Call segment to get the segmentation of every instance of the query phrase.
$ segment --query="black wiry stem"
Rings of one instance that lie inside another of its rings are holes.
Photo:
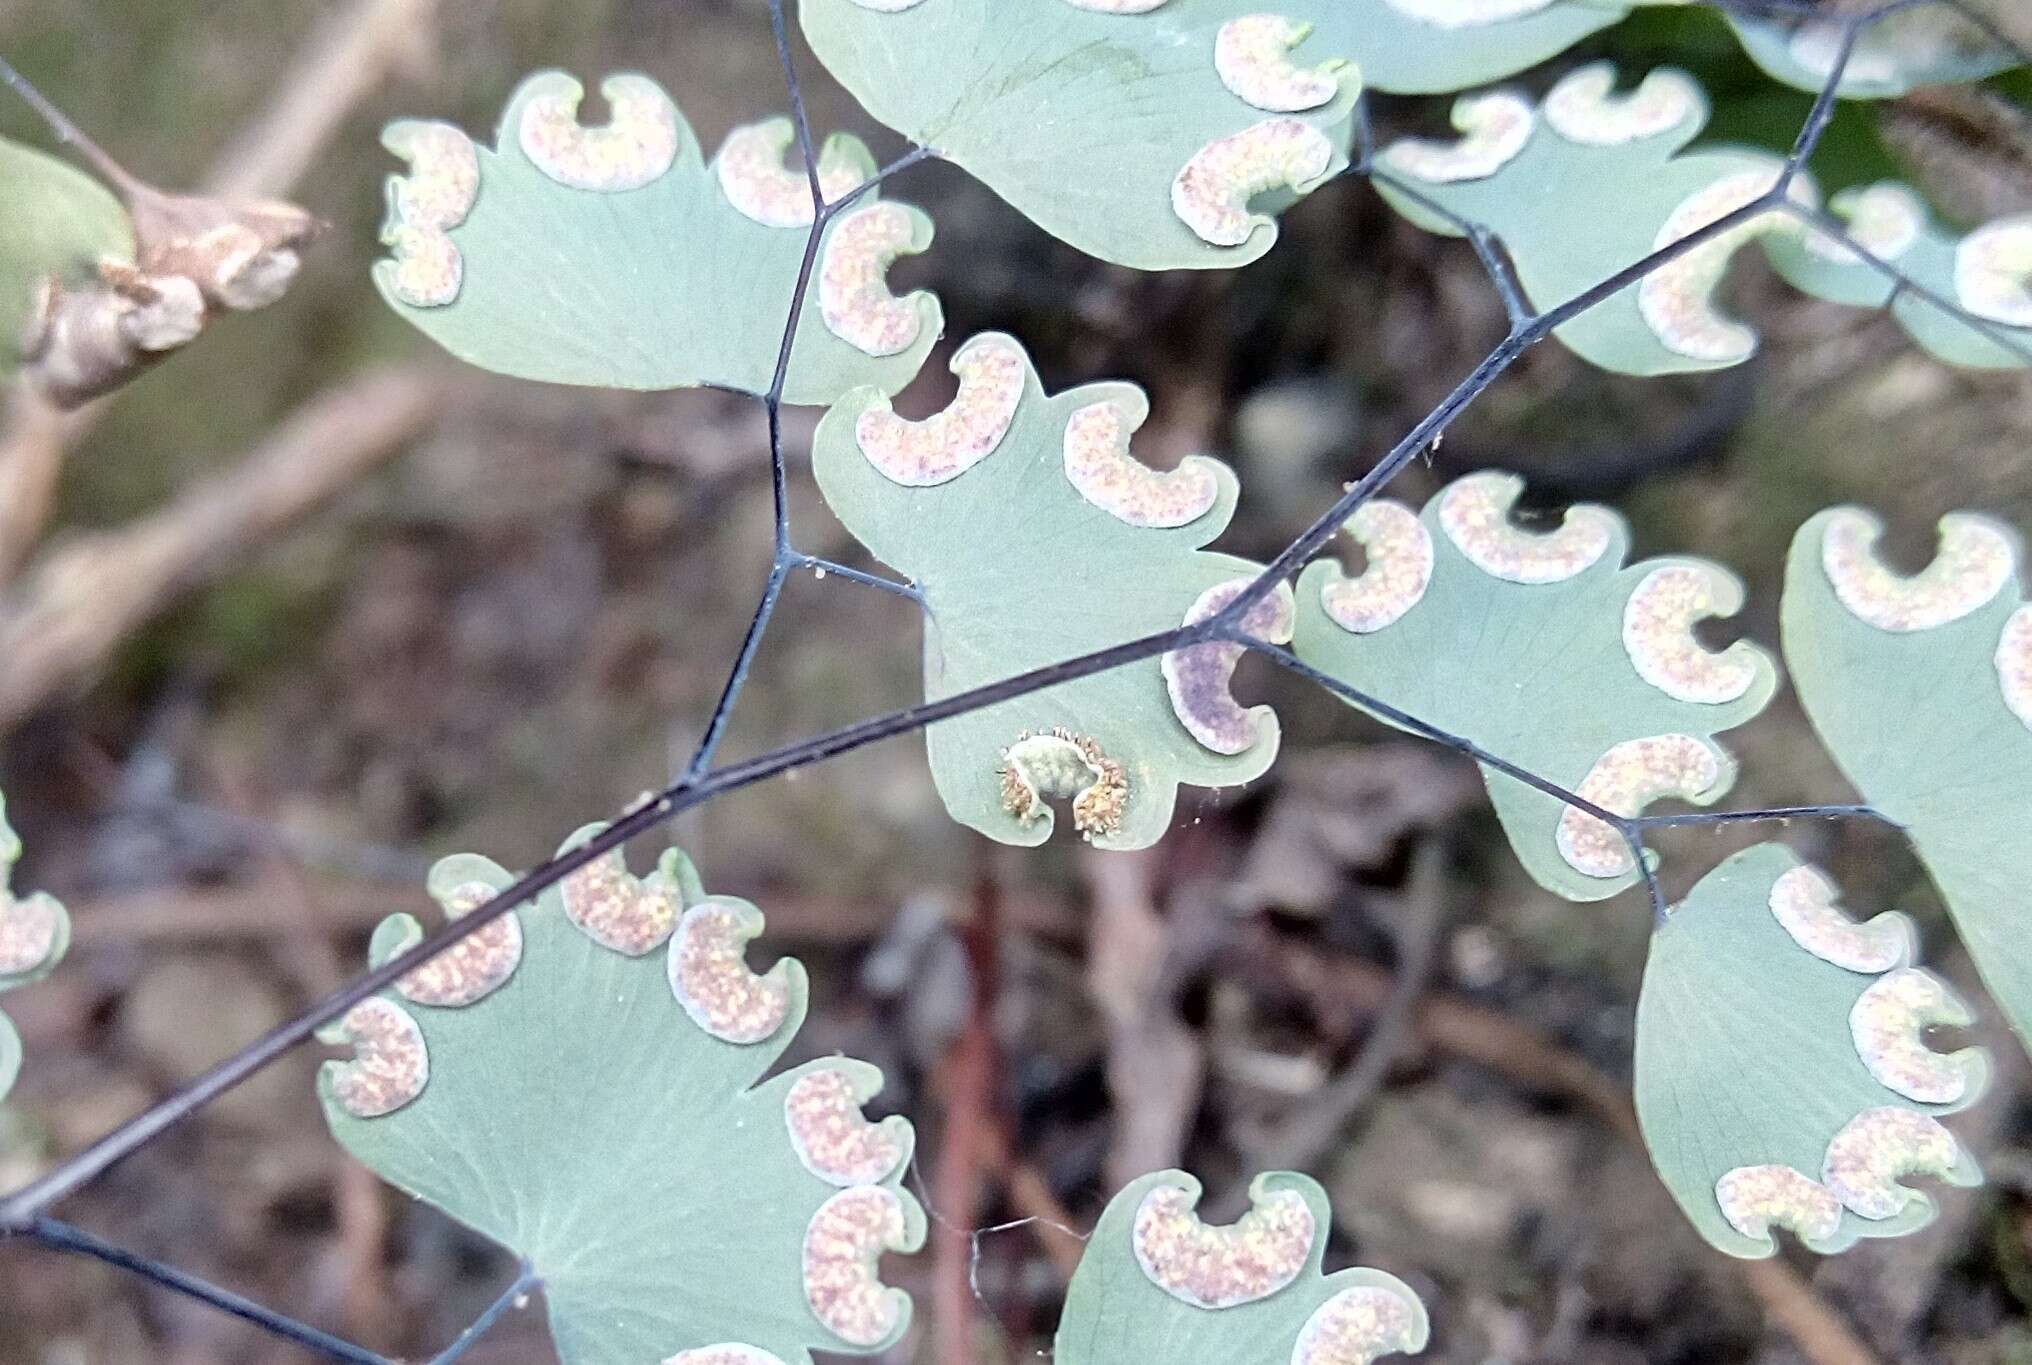
[[[1630,822],[1582,796],[1489,751],[1465,736],[1454,734],[1359,689],[1332,674],[1305,662],[1287,649],[1246,635],[1234,641],[1381,719],[1462,754],[1622,831]]]
[[[278,1338],[292,1342],[324,1358],[353,1365],[397,1365],[385,1357],[273,1311],[245,1297],[160,1262],[108,1242],[70,1225],[44,1216],[31,1222],[20,1234],[56,1251],[100,1261],[259,1327]]]
[[[1912,278],[1859,242],[1842,220],[1826,210],[1792,200],[1787,200],[1779,207],[1815,231],[1847,249],[1873,270],[1892,282],[1893,288],[1885,307],[1903,293],[1922,300],[1934,309],[1954,319],[2000,348],[2009,352],[2028,365],[2032,365],[2032,347],[1991,319],[1972,313],[1932,288]]]
[[[1212,618],[1194,625],[1178,627],[870,719],[713,770],[698,778],[683,777],[652,799],[634,805],[602,833],[519,878],[492,901],[439,926],[410,949],[361,976],[253,1042],[0,1202],[0,1231],[21,1229],[47,1208],[345,1013],[352,1005],[387,988],[425,962],[605,854],[685,811],[727,792],[969,712],[1214,637]]]
[[[771,27],[779,64],[788,89],[796,141],[804,163],[813,210],[813,224],[805,243],[770,385],[761,397],[766,414],[774,520],[774,557],[766,584],[700,741],[684,771],[686,779],[697,779],[709,770],[773,617],[789,572],[802,568],[820,569],[857,582],[897,590],[898,584],[802,554],[792,544],[781,412],[793,351],[825,230],[833,218],[888,177],[929,157],[927,149],[917,148],[875,174],[831,205],[824,201],[817,156],[791,48],[782,0],[770,0]],[[916,589],[904,589],[904,594],[923,601]]]
[[[1736,811],[1713,811],[1637,816],[1629,822],[1640,829],[1679,826],[1691,826],[1770,821],[1783,822],[1798,819],[1867,819],[1898,830],[1904,827],[1876,808],[1863,804],[1818,804]]]
[[[683,774],[687,780],[696,780],[709,769],[779,600],[789,567],[780,556],[772,565],[763,591],[703,735]]]
[[[1791,187],[1831,122],[1835,111],[1840,85],[1863,29],[1859,21],[1845,23],[1833,67],[1826,82],[1818,92],[1774,186],[1774,193],[1788,197]],[[1889,13],[1903,4],[1895,4],[1879,13]]]
[[[782,0],[770,0],[771,23],[815,209],[769,391],[762,396],[769,426],[777,551],[764,593],[693,762],[666,791],[631,808],[601,835],[526,874],[489,904],[441,926],[409,951],[358,978],[0,1202],[0,1237],[17,1236],[110,1263],[214,1306],[333,1359],[364,1365],[394,1365],[383,1358],[45,1216],[49,1207],[365,999],[629,839],[726,792],[974,710],[1184,647],[1216,641],[1236,641],[1381,717],[1451,748],[1611,825],[1628,843],[1655,918],[1662,922],[1667,908],[1642,837],[1649,828],[1804,818],[1866,818],[1896,824],[1868,805],[1827,805],[1634,817],[1619,816],[1493,753],[1364,693],[1241,631],[1245,612],[1327,543],[1346,518],[1430,444],[1530,346],[1665,263],[1767,211],[1792,213],[1854,250],[1902,291],[1920,297],[2023,358],[2032,359],[2018,339],[1917,283],[1855,243],[1838,219],[1790,200],[1786,192],[1826,130],[1849,54],[1864,26],[1929,3],[1950,8],[2024,62],[2032,57],[1961,0],[1892,0],[1869,14],[1847,17],[1839,56],[1770,192],[1546,311],[1532,312],[1497,236],[1376,168],[1365,105],[1356,109],[1357,156],[1351,169],[1417,202],[1466,236],[1502,298],[1511,324],[1507,336],[1453,391],[1216,616],[867,720],[719,768],[711,762],[789,572],[809,569],[925,603],[918,588],[798,552],[791,543],[780,414],[796,332],[823,234],[832,219],[889,177],[937,154],[918,146],[830,204],[823,200],[814,145],[792,56]],[[131,179],[11,67],[0,60],[0,81],[16,91],[107,177],[124,186]],[[534,1272],[525,1266],[517,1281],[442,1355],[437,1365],[455,1361],[535,1284]],[[1791,18],[1826,18],[1807,0],[1702,0],[1716,9]]]
[[[1334,675],[1310,665],[1286,649],[1245,634],[1235,634],[1227,638],[1387,722],[1467,756],[1610,826],[1624,839],[1634,861],[1633,869],[1646,888],[1655,923],[1663,923],[1666,913],[1662,892],[1652,869],[1642,837],[1645,822],[1620,815],[1509,760],[1495,754],[1466,737],[1445,730],[1357,688]]]
[[[1560,326],[1596,306],[1663,265],[1766,211],[1770,206],[1768,194],[1746,204],[1640,259],[1555,307],[1536,314],[1510,332],[1496,348],[1363,477],[1355,483],[1283,551],[1211,621],[1223,629],[1237,625],[1250,607],[1294,574],[1333,537],[1346,519],[1443,434],[1464,409],[1484,392],[1528,349]]]

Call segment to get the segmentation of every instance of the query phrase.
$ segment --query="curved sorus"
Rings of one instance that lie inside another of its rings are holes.
[[[745,903],[715,897],[689,909],[681,916],[669,946],[668,979],[675,998],[699,1027],[721,1041],[743,1045],[759,1043],[777,1033],[790,1013],[789,965],[781,962],[761,976],[748,969],[744,956],[745,945],[762,930],[762,915]]]
[[[1132,1233],[1135,1258],[1150,1281],[1174,1297],[1200,1308],[1223,1309],[1266,1298],[1291,1284],[1308,1264],[1318,1232],[1317,1221],[1301,1193],[1289,1189],[1252,1193],[1252,1208],[1233,1224],[1218,1228],[1203,1223],[1194,1210],[1196,1196],[1172,1184],[1151,1188],[1136,1212]]]

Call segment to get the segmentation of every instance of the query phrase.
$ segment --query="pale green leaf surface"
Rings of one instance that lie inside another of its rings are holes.
[[[1953,1104],[1920,1104],[1883,1085],[1863,1063],[1851,1034],[1850,1011],[1879,976],[1840,967],[1802,948],[1771,911],[1772,886],[1802,863],[1787,847],[1767,842],[1739,853],[1702,879],[1654,936],[1637,1012],[1634,1097],[1646,1145],[1664,1183],[1703,1237],[1725,1253],[1746,1258],[1768,1257],[1777,1249],[1773,1238],[1748,1236],[1723,1215],[1716,1183],[1736,1168],[1781,1165],[1820,1183],[1830,1143],[1858,1114],[1883,1107],[1936,1116],[1963,1108],[1980,1097],[1988,1064],[1979,1048],[1963,1052],[1967,1092]],[[1898,1236],[1931,1222],[1936,1206],[1926,1193],[1910,1190],[1901,1209],[1882,1219],[1864,1218],[1845,1206],[1830,1233],[1804,1239],[1816,1251],[1835,1253],[1863,1238]],[[1975,1160],[1960,1151],[1945,1178],[1960,1186],[1980,1183]]]
[[[705,1032],[672,995],[664,946],[633,958],[597,943],[564,913],[556,890],[518,909],[524,948],[512,978],[475,1004],[439,1009],[388,995],[422,1028],[430,1071],[420,1096],[382,1117],[358,1118],[335,1097],[336,1063],[326,1064],[318,1089],[337,1140],[379,1175],[524,1257],[540,1280],[560,1358],[567,1365],[661,1361],[683,1350],[738,1341],[799,1365],[814,1351],[859,1353],[888,1346],[908,1325],[907,1303],[887,1340],[857,1347],[834,1335],[807,1304],[801,1257],[807,1228],[820,1206],[843,1190],[807,1170],[787,1133],[784,1097],[794,1080],[818,1069],[844,1073],[862,1099],[879,1089],[880,1072],[862,1062],[831,1057],[761,1080],[790,1044],[807,1012],[807,978],[795,960],[781,962],[789,1007],[778,1029],[758,1044],[734,1044]],[[923,1240],[923,1212],[899,1182],[909,1154],[909,1127],[891,1119],[901,1138],[897,1167],[875,1183],[901,1201],[906,1250]],[[510,876],[485,859],[461,855],[432,869],[433,891],[474,881],[503,888]],[[693,901],[697,877],[679,853],[643,882],[667,879]],[[411,940],[413,922],[390,922],[376,938],[376,959]],[[754,907],[714,897],[749,916]]]
[[[1290,0],[1280,8],[1319,24],[1321,38],[1356,60],[1367,87],[1400,94],[1446,93],[1506,78],[1547,60],[1625,16],[1626,6],[1555,2],[1509,18],[1445,25],[1424,15],[1471,8],[1457,0],[1424,0],[1417,4],[1393,4],[1388,0]]]
[[[4,798],[0,798],[0,948],[5,950],[0,959],[0,994],[42,980],[59,964],[69,949],[71,926],[67,911],[56,899],[40,891],[21,897],[12,888],[13,873],[22,853],[22,844],[6,819]],[[0,1099],[5,1099],[17,1078],[23,1059],[19,1034],[4,1014],[0,1014]]]
[[[1143,269],[1234,267],[1259,258],[1275,242],[1276,226],[1266,215],[1239,245],[1216,245],[1195,234],[1172,207],[1172,181],[1203,147],[1270,119],[1295,118],[1329,135],[1335,152],[1325,173],[1291,188],[1305,193],[1345,167],[1349,115],[1361,82],[1344,72],[1337,97],[1317,108],[1284,115],[1253,106],[1225,87],[1214,65],[1215,36],[1226,21],[1261,10],[1243,0],[1175,0],[1145,14],[1112,14],[1077,8],[1066,0],[924,0],[910,8],[885,13],[848,0],[802,0],[803,31],[826,68],[881,122],[968,170],[1038,226],[1091,255]],[[1349,57],[1344,23],[1325,22],[1291,54],[1305,68]],[[1331,6],[1296,3],[1276,11],[1298,20],[1321,18]],[[1293,197],[1289,191],[1264,197],[1252,207],[1265,213],[1283,208]]]
[[[19,1075],[23,1059],[21,1042],[17,1031],[5,1014],[0,1014],[0,1100],[4,1100],[11,1091]]]
[[[1164,1171],[1135,1180],[1112,1199],[1091,1235],[1068,1291],[1053,1353],[1058,1365],[1196,1365],[1216,1361],[1232,1365],[1324,1365],[1422,1351],[1429,1333],[1426,1311],[1413,1291],[1394,1276],[1367,1268],[1348,1268],[1327,1276],[1321,1273],[1331,1209],[1323,1189],[1309,1177],[1289,1172],[1265,1173],[1251,1187],[1257,1197],[1295,1191],[1309,1209],[1317,1227],[1312,1247],[1291,1282],[1265,1297],[1228,1307],[1207,1308],[1172,1295],[1147,1273],[1136,1252],[1136,1214],[1152,1190],[1175,1188],[1197,1201],[1200,1182],[1182,1171]],[[1308,1322],[1331,1298],[1350,1291],[1372,1291],[1370,1300],[1394,1319],[1393,1344],[1371,1355],[1301,1354],[1297,1348]]]
[[[1066,477],[1063,451],[1067,423],[1075,411],[1108,401],[1141,426],[1148,404],[1140,389],[1121,383],[1092,384],[1049,397],[1026,356],[1022,357],[1023,390],[1010,427],[994,451],[947,483],[908,488],[879,471],[857,444],[857,420],[884,401],[872,391],[851,395],[825,415],[814,438],[813,463],[819,487],[835,514],[872,553],[919,584],[925,598],[925,696],[935,699],[1180,625],[1204,591],[1257,573],[1253,562],[1203,549],[1232,518],[1238,488],[1227,466],[1205,460],[1219,490],[1210,508],[1189,523],[1169,529],[1128,525],[1086,499]],[[1256,708],[1254,742],[1237,754],[1218,754],[1200,743],[1175,714],[1158,659],[1152,657],[933,724],[926,739],[933,779],[953,818],[1005,843],[1036,844],[1047,839],[1055,821],[1048,807],[1023,820],[1004,806],[1001,773],[1004,751],[1025,734],[1061,728],[1090,740],[1127,771],[1127,800],[1118,830],[1093,836],[1102,847],[1131,848],[1150,845],[1168,828],[1179,783],[1216,787],[1249,782],[1268,768],[1278,748],[1279,729],[1269,708]],[[968,346],[1020,345],[989,333]]]
[[[1322,592],[1346,578],[1332,561],[1315,562],[1299,577],[1295,651],[1304,661],[1376,699],[1460,737],[1569,791],[1580,791],[1594,766],[1613,746],[1654,736],[1689,735],[1712,747],[1711,736],[1743,724],[1762,710],[1775,689],[1776,671],[1765,653],[1746,643],[1735,647],[1749,672],[1746,688],[1731,701],[1681,701],[1641,676],[1623,639],[1624,613],[1633,591],[1656,569],[1699,565],[1738,592],[1728,572],[1694,559],[1653,559],[1623,568],[1629,537],[1621,519],[1601,508],[1574,508],[1567,516],[1598,520],[1609,528],[1608,546],[1590,566],[1561,582],[1523,583],[1496,577],[1466,556],[1440,523],[1444,490],[1429,501],[1419,520],[1433,548],[1432,578],[1422,594],[1396,621],[1365,635],[1342,627],[1323,607]],[[1541,885],[1572,900],[1593,901],[1615,894],[1638,878],[1634,864],[1615,876],[1588,875],[1567,860],[1556,839],[1565,803],[1499,771],[1483,769],[1492,800],[1522,864]],[[1496,480],[1512,499],[1522,484],[1515,476],[1483,474],[1459,481]],[[1719,783],[1699,799],[1716,800],[1733,780],[1733,764],[1723,761]],[[1597,795],[1598,803],[1615,810],[1617,802]]]
[[[1783,609],[1785,654],[1801,701],[1823,743],[1863,798],[1905,829],[1943,897],[1984,982],[2021,1040],[2032,1039],[2032,932],[2027,920],[2026,868],[2032,867],[2032,829],[2024,819],[2028,792],[2032,792],[2032,733],[2005,703],[1996,659],[2006,622],[2025,601],[2015,572],[1992,598],[1958,619],[1927,629],[1893,633],[1866,622],[1841,604],[1822,564],[1822,536],[1840,508],[1808,520],[1795,538],[1788,564]]]
[[[95,179],[66,162],[37,150],[0,138],[0,254],[0,373],[12,369],[20,360],[18,348],[41,284],[48,280],[69,281],[88,278],[102,258],[131,263],[135,249],[132,221],[118,199]]]
[[[462,261],[463,277],[449,305],[418,307],[398,295],[394,261],[378,263],[374,278],[391,307],[452,354],[483,368],[530,380],[631,389],[663,389],[706,384],[760,394],[770,386],[809,231],[808,225],[768,226],[745,215],[732,205],[680,112],[676,117],[677,151],[671,167],[645,185],[622,191],[583,189],[553,180],[526,155],[516,132],[532,99],[578,92],[578,82],[560,72],[542,72],[525,80],[508,102],[494,148],[478,147],[479,189],[469,214],[447,232]],[[864,384],[894,393],[914,377],[942,329],[942,310],[928,291],[910,296],[918,326],[909,346],[894,355],[872,356],[828,329],[819,304],[819,269],[806,290],[785,391],[788,402],[820,405]],[[856,164],[864,180],[876,167],[864,146],[844,134],[829,144],[827,161]],[[879,202],[879,187],[827,225],[826,246],[856,212]],[[929,247],[933,229],[927,216],[912,208],[913,252]],[[393,179],[387,237],[402,230]]]

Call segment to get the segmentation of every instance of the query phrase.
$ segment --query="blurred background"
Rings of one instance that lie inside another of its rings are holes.
[[[482,136],[526,70],[642,68],[670,88],[706,144],[784,104],[762,0],[0,0],[0,50],[138,175],[177,188],[264,178],[332,223],[283,304],[231,319],[80,422],[13,410],[0,443],[0,788],[30,852],[15,883],[58,893],[76,917],[74,954],[48,982],[8,997],[29,1061],[0,1123],[0,1190],[74,1150],[358,970],[378,918],[423,907],[422,869],[458,849],[527,867],[572,829],[667,781],[699,736],[769,566],[771,506],[761,405],[717,392],[624,395],[519,384],[459,368],[396,320],[369,288],[389,117],[446,117]],[[1279,706],[1287,750],[1268,778],[1241,792],[1183,791],[1175,831],[1149,854],[1096,856],[1068,839],[1019,856],[951,824],[929,786],[919,738],[886,743],[715,802],[675,829],[715,888],[754,898],[770,917],[757,960],[794,952],[812,969],[814,1013],[790,1060],[844,1049],[889,1072],[881,1104],[916,1117],[932,1244],[887,1274],[918,1294],[918,1327],[894,1360],[1018,1361],[1047,1350],[1066,1275],[1107,1192],[1142,1170],[1185,1164],[1229,1213],[1254,1170],[1291,1163],[1319,1174],[1336,1205],[1331,1266],[1359,1259],[1407,1278],[1435,1310],[1435,1362],[1716,1362],[1884,1361],[2032,1362],[2032,1143],[2024,1055],[1997,1039],[1994,1093],[1957,1126],[1992,1178],[1920,1235],[1835,1258],[1746,1267],[1709,1251],[1679,1217],[1631,1135],[1626,1076],[1648,916],[1639,896],[1574,907],[1539,892],[1513,864],[1470,766],[1249,663],[1239,690]],[[1139,455],[1159,465],[1207,449],[1236,462],[1245,496],[1225,549],[1271,556],[1502,336],[1503,310],[1467,246],[1404,225],[1359,181],[1332,185],[1288,215],[1278,250],[1243,272],[1149,276],[1098,264],[1047,239],[958,171],[931,164],[892,186],[936,217],[938,243],[895,277],[940,292],[953,342],[989,327],[1021,335],[1052,386],[1125,377],[1153,394]],[[1524,470],[1539,498],[1607,500],[1632,518],[1639,553],[1700,552],[1749,581],[1748,611],[1708,637],[1775,640],[1778,567],[1793,527],[1819,506],[1852,499],[1884,509],[1908,566],[1930,555],[1932,519],[1956,506],[2032,520],[2032,380],[1943,368],[1883,319],[1790,293],[1745,251],[1728,295],[1764,336],[1756,362],[1704,378],[1636,381],[1596,373],[1550,342],[1529,354],[1391,491],[1414,504],[1456,473],[1491,464]],[[427,1356],[451,1340],[513,1275],[502,1253],[351,1165],[324,1132],[308,1047],[272,1067],[70,1199],[65,1217],[382,1351]],[[919,638],[911,604],[851,583],[793,580],[723,751],[731,759],[916,700]],[[257,1331],[93,1265],[0,1245],[0,1360],[28,1365],[249,1365],[307,1358]],[[2032,208],[2032,107],[2010,79],[1843,110],[1814,169],[1824,189],[1900,173],[1959,223]],[[1648,11],[1532,78],[1599,56],[1691,68],[1716,97],[1715,136],[1785,147],[1809,101],[1758,76],[1713,14]],[[1917,914],[1934,963],[1980,1000],[1924,876],[1896,837],[1857,823],[1780,831],[1837,875],[1854,906]],[[1850,799],[1787,696],[1735,736],[1741,806]],[[867,566],[815,495],[803,462],[813,412],[792,410],[788,436],[799,547]],[[1673,894],[1757,831],[1711,828],[1663,839]],[[512,1315],[466,1358],[478,1365],[552,1361],[538,1310]],[[813,122],[901,151],[804,57]],[[1445,101],[1379,101],[1382,134],[1444,128]],[[915,416],[945,403],[942,355],[900,405]],[[0,98],[0,134],[49,143],[19,102]]]

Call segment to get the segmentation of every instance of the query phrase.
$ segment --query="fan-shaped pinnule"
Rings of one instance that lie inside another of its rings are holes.
[[[1906,575],[1883,563],[1876,548],[1882,522],[1861,508],[1841,507],[1819,513],[1798,531],[1788,560],[1783,608],[1784,651],[1806,714],[1844,774],[1867,802],[1906,830],[1986,984],[2021,1040],[2032,1039],[2032,937],[2025,886],[2032,845],[2025,819],[2025,793],[2032,790],[2032,607],[2026,604],[2019,574],[2020,538],[2009,526],[1988,517],[1959,512],[1940,519],[1936,557],[1918,574]]]
[[[1628,7],[1601,0],[1348,0],[1289,0],[1306,20],[1314,22],[1352,55],[1370,88],[1398,94],[1444,93],[1503,79],[1541,63],[1625,16]]]
[[[1311,0],[1265,9],[1231,0],[1162,0],[1156,4],[1085,0],[803,0],[803,29],[819,58],[876,119],[970,171],[1038,226],[1093,256],[1144,269],[1234,267],[1262,256],[1276,238],[1275,214],[1346,167],[1350,116],[1361,81],[1326,6]]]
[[[1351,578],[1331,560],[1310,565],[1299,580],[1295,650],[1303,660],[1381,702],[1411,714],[1621,816],[1638,815],[1650,802],[1668,797],[1707,803],[1726,793],[1735,763],[1711,738],[1758,715],[1775,689],[1776,671],[1764,651],[1744,641],[1710,652],[1691,633],[1698,620],[1732,615],[1742,606],[1742,586],[1730,572],[1705,560],[1669,557],[1623,566],[1629,538],[1621,518],[1600,506],[1577,505],[1539,530],[1518,523],[1513,510],[1523,482],[1514,475],[1486,471],[1459,479],[1429,500],[1422,516],[1390,499],[1363,504],[1344,529],[1366,551],[1366,570]],[[1630,885],[1640,875],[1627,842],[1614,827],[1495,769],[1484,768],[1492,799],[1522,863],[1543,886],[1574,900],[1600,900]]]
[[[6,819],[4,798],[0,798],[0,994],[42,979],[62,961],[70,942],[70,921],[63,904],[42,891],[20,896],[12,888],[13,873],[22,853],[21,842]],[[4,1100],[18,1076],[23,1058],[20,1037],[4,1013],[0,1013],[0,1100]]]
[[[1325,1193],[1313,1179],[1290,1172],[1264,1173],[1250,1185],[1251,1209],[1230,1225],[1210,1226],[1199,1218],[1200,1183],[1175,1169],[1142,1177],[1112,1199],[1090,1237],[1069,1289],[1054,1346],[1060,1365],[1107,1365],[1132,1360],[1154,1365],[1192,1365],[1211,1360],[1283,1365],[1368,1365],[1382,1357],[1422,1352],[1429,1332],[1425,1309],[1413,1291],[1394,1276],[1362,1267],[1322,1274],[1330,1212]]]
[[[584,89],[572,76],[551,70],[528,77],[509,100],[494,148],[479,146],[450,123],[405,121],[389,125],[383,141],[410,169],[390,179],[383,237],[392,254],[374,269],[381,292],[402,316],[456,356],[484,368],[527,379],[635,390],[708,385],[760,393],[769,389],[814,214],[806,174],[785,164],[791,125],[781,117],[733,130],[710,165],[674,102],[657,84],[638,74],[609,75],[599,86],[611,112],[608,123],[588,128],[578,120]],[[863,385],[894,393],[915,375],[943,327],[939,302],[926,291],[899,298],[885,284],[891,261],[929,248],[933,231],[927,216],[869,190],[826,224],[816,266],[803,298],[785,390],[789,402],[821,404]],[[859,140],[840,134],[824,144],[818,168],[822,191],[835,202],[874,175],[876,164]]]
[[[829,506],[868,550],[919,584],[925,604],[924,688],[930,700],[1212,616],[1235,599],[1260,566],[1203,548],[1226,528],[1236,503],[1236,480],[1225,464],[1197,455],[1162,473],[1138,461],[1130,441],[1150,411],[1145,395],[1131,385],[1102,382],[1047,396],[1023,348],[1008,335],[986,334],[971,339],[951,360],[960,388],[950,407],[924,421],[906,421],[872,390],[850,395],[824,416],[814,440],[814,473]],[[1212,641],[1058,685],[935,723],[926,734],[934,782],[954,818],[1008,844],[1040,844],[1054,827],[1053,798],[1068,798],[1075,828],[1101,848],[1140,848],[1159,838],[1171,821],[1178,785],[1223,786],[1249,781],[1266,770],[1278,749],[1279,725],[1268,707],[1242,708],[1228,687],[1241,647]],[[1258,599],[1240,618],[1247,632],[1275,643],[1290,638],[1290,594],[1284,588]]]
[[[1614,67],[1598,62],[1564,76],[1540,102],[1507,88],[1463,96],[1453,108],[1459,140],[1403,139],[1379,152],[1379,189],[1408,219],[1438,233],[1461,235],[1459,225],[1392,183],[1392,176],[1438,207],[1495,233],[1509,252],[1531,306],[1547,311],[1582,295],[1608,277],[1768,196],[1779,184],[1784,163],[1769,152],[1718,145],[1683,151],[1707,123],[1707,99],[1688,75],[1663,67],[1619,91]],[[1893,279],[1775,205],[1717,232],[1557,328],[1554,334],[1587,360],[1608,369],[1644,375],[1725,367],[1750,358],[1758,344],[1754,331],[1722,311],[1715,297],[1735,251],[1757,237],[1794,285],[1830,300],[1878,309],[1893,299]],[[1910,221],[1923,216],[1913,197],[1895,198],[1881,188],[1868,198],[1839,200],[1836,207],[1869,212],[1857,229],[1901,271],[2001,332],[2017,335],[2032,327],[2032,222],[2005,218],[1957,241]],[[1893,311],[1913,338],[1942,359],[1974,366],[2023,365],[2024,359],[1955,315],[1909,291],[1898,296]],[[1802,173],[1790,181],[1785,195],[1806,209],[1818,203],[1812,181]]]
[[[1932,1221],[1934,1199],[1902,1182],[1915,1175],[1961,1185],[1980,1183],[1979,1168],[1938,1118],[1975,1102],[1986,1084],[1989,1063],[1980,1048],[1936,1052],[1926,1041],[1927,1027],[1971,1023],[1967,1009],[1945,982],[1912,964],[1917,939],[1906,917],[1890,912],[1860,922],[1843,909],[1836,884],[1781,845],[1763,843],[1736,855],[1703,879],[1654,936],[1637,1013],[1635,1099],[1646,1144],[1664,1182],[1703,1237],[1730,1255],[1762,1258],[1777,1250],[1773,1232],[1783,1227],[1816,1252],[1840,1252],[1860,1239],[1902,1235]]]
[[[893,1346],[909,1324],[909,1297],[880,1280],[880,1257],[922,1244],[924,1214],[900,1183],[914,1143],[906,1120],[867,1121],[861,1110],[882,1085],[877,1069],[849,1058],[826,1058],[768,1077],[806,1016],[806,975],[788,958],[758,975],[744,952],[764,922],[749,902],[708,894],[685,856],[673,849],[646,876],[633,874],[616,851],[467,938],[471,953],[441,957],[351,1011],[327,1040],[354,1044],[353,1058],[327,1063],[319,1084],[327,1119],[341,1144],[385,1179],[519,1254],[540,1280],[557,1349],[565,1365],[626,1361],[802,1365],[813,1351],[862,1354]],[[434,867],[429,887],[451,914],[470,913],[513,881],[489,860],[461,854]],[[415,941],[416,923],[400,916],[376,936],[377,957]],[[565,842],[574,849],[602,828],[589,825]]]

